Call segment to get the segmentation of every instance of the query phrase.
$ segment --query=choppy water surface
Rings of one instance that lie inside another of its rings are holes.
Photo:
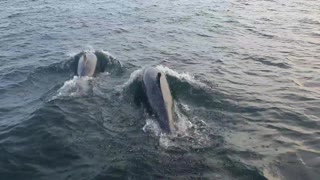
[[[0,179],[189,179],[319,179],[320,175],[320,25],[320,2],[316,0],[272,0],[268,1],[222,0],[169,0],[127,0],[94,0],[58,1],[48,0],[1,0],[0,17]],[[141,69],[149,65],[155,66],[166,73],[175,101],[175,110],[177,133],[169,136],[160,134],[153,117],[146,116],[144,109],[135,104],[133,94]],[[73,76],[70,63],[74,55],[84,50],[102,50],[109,52],[124,64],[121,68],[110,67],[108,71],[93,78],[80,79]],[[78,93],[77,89],[79,85],[85,89],[85,93]]]

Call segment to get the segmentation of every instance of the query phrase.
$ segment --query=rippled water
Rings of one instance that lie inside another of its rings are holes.
[[[148,1],[136,0],[93,0],[57,1],[49,0],[1,0],[0,18],[0,179],[220,179],[319,179],[320,175],[320,32],[320,2],[316,0],[257,0],[253,1],[239,0],[192,0],[152,0]],[[160,135],[153,118],[145,115],[143,108],[136,105],[133,100],[133,95],[141,69],[149,65],[166,72],[175,102],[178,133],[170,136]],[[74,77],[69,63],[74,55],[82,50],[106,50],[123,63],[121,72],[112,68],[92,79],[78,79]],[[87,89],[86,94],[79,94],[71,87],[78,82]]]

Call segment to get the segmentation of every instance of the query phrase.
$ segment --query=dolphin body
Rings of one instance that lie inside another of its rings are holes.
[[[92,77],[95,73],[97,62],[97,58],[95,54],[90,52],[84,52],[82,56],[80,58],[78,62],[77,71],[77,75],[81,77],[83,76],[87,76]]]
[[[109,54],[105,53],[104,51],[100,51],[88,52],[83,51],[75,56],[72,61],[70,65],[72,67],[74,74],[80,77],[84,76],[88,76],[91,77],[96,75],[101,72],[106,72],[104,71],[112,69],[117,70],[121,70],[122,66],[121,62],[117,60]]]
[[[156,117],[158,121],[160,127],[163,132],[168,134],[172,133],[174,129],[173,118],[174,107],[173,104],[173,99],[171,93],[165,74],[155,68],[151,67],[148,67],[143,70],[142,79],[142,85],[145,95],[146,102],[149,109]]]

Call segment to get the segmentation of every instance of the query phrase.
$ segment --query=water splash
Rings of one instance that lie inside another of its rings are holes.
[[[162,133],[161,129],[157,121],[154,117],[146,117],[146,123],[142,129],[146,133],[148,133],[159,138],[159,143],[161,147],[167,150],[183,151],[187,151],[191,149],[199,149],[211,146],[216,143],[219,143],[209,137],[214,133],[209,130],[209,126],[202,120],[201,120],[196,117],[191,117],[191,118],[184,114],[184,110],[179,107],[186,107],[187,105],[180,104],[175,101],[175,117],[174,126],[175,128],[171,134]]]
[[[57,91],[59,93],[54,98],[66,96],[75,97],[80,96],[87,95],[90,89],[90,81],[93,80],[93,77],[88,77],[86,76],[82,77],[74,76],[73,79],[66,81],[62,87]]]
[[[178,107],[178,106],[177,102],[174,103],[175,115],[176,115],[175,122],[175,133],[180,136],[188,136],[189,134],[190,129],[194,126],[192,122],[188,120],[188,117],[182,113]],[[186,104],[185,106],[187,106]]]
[[[203,148],[207,146],[213,144],[210,141],[209,136],[212,132],[208,131],[204,131],[204,129],[208,129],[209,127],[207,124],[200,120],[195,117],[189,117],[186,113],[184,107],[188,107],[187,111],[190,111],[190,108],[186,105],[181,103],[175,102],[174,107],[175,105],[175,123],[174,121],[175,130],[172,135],[161,135],[159,140],[160,144],[164,149],[187,150],[197,148]]]
[[[161,135],[161,131],[160,127],[158,123],[155,119],[149,118],[147,118],[146,121],[146,123],[142,129],[145,133],[150,133],[156,135],[154,136],[159,136]]]

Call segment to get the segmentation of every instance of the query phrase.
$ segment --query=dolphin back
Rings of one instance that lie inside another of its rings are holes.
[[[153,112],[156,116],[159,123],[160,128],[166,133],[170,133],[172,132],[174,128],[173,123],[173,98],[172,98],[170,90],[165,74],[155,68],[149,67],[144,70],[143,75],[143,85],[146,95],[148,103],[151,108]]]
[[[77,75],[81,77],[82,76],[92,76],[94,75],[97,63],[97,58],[95,54],[90,52],[85,52],[80,58],[78,63],[77,74]]]

